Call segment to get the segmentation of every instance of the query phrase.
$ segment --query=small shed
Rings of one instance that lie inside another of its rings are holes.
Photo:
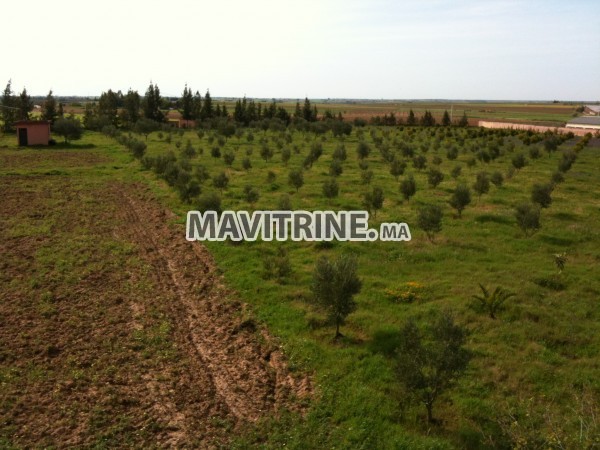
[[[18,146],[46,145],[49,145],[50,137],[50,121],[45,121],[23,120],[15,123],[17,131]]]

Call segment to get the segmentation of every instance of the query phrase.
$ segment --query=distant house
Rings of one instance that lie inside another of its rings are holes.
[[[600,115],[600,105],[584,105],[584,112],[585,114]]]
[[[18,146],[48,145],[50,140],[50,121],[43,121],[23,120],[15,123],[17,131]]]
[[[570,120],[566,125],[567,128],[574,128],[594,130],[600,130],[600,116],[583,116]]]
[[[174,127],[179,128],[194,128],[197,123],[193,120],[189,120],[183,119],[182,115],[179,111],[175,110],[169,110],[166,115],[166,120],[168,124]]]

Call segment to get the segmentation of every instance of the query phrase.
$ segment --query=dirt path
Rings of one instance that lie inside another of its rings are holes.
[[[80,184],[62,176],[15,176],[0,178],[0,251],[2,255],[0,322],[0,445],[35,446],[107,446],[217,447],[228,443],[235,429],[283,409],[298,409],[297,399],[311,394],[309,380],[290,375],[283,355],[268,333],[253,321],[246,307],[225,285],[210,254],[198,243],[186,242],[183,227],[171,224],[172,214],[163,209],[145,186],[129,184]]]

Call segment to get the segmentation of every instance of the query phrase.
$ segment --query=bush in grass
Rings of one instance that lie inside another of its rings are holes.
[[[423,170],[426,168],[427,164],[427,159],[424,155],[420,154],[415,156],[414,156],[412,160],[413,164],[413,167],[418,170]]]
[[[403,175],[406,167],[406,162],[398,158],[396,158],[391,161],[390,166],[390,173],[398,182],[399,176]]]
[[[501,172],[497,171],[495,171],[491,176],[490,180],[497,188],[501,187],[504,181],[504,178]]]
[[[289,172],[288,177],[288,181],[290,185],[291,186],[295,188],[297,193],[301,186],[302,187],[304,183],[304,178],[303,173],[301,169],[293,169]]]
[[[358,158],[362,160],[363,159],[365,159],[369,156],[370,152],[370,148],[368,144],[364,141],[360,141],[357,146],[357,150],[356,148]]]
[[[471,203],[471,196],[470,189],[464,184],[459,184],[455,189],[450,199],[449,203],[453,208],[457,210],[459,218],[462,216],[462,212],[465,208],[465,207]]]
[[[330,164],[329,169],[329,173],[332,177],[336,177],[340,176],[343,172],[343,168],[342,163],[341,161],[337,159],[333,159]]]
[[[532,160],[533,160],[537,159],[541,157],[541,152],[538,146],[531,146],[529,149],[529,155]]]
[[[287,252],[284,247],[279,246],[275,255],[268,255],[263,258],[263,270],[262,277],[265,279],[276,279],[276,281],[280,283],[292,274],[292,266]]]
[[[291,157],[291,150],[287,147],[286,147],[281,150],[281,159],[284,165],[288,166],[287,165]]]
[[[415,195],[417,189],[415,180],[413,175],[411,173],[407,178],[403,179],[400,185],[400,191],[407,202],[409,202],[411,197]]]
[[[551,182],[554,184],[559,184],[563,182],[564,180],[564,176],[562,172],[561,171],[557,171],[555,172],[554,172],[551,178]]]
[[[194,178],[201,184],[205,182],[206,180],[210,179],[210,175],[207,170],[205,166],[201,165],[199,165],[194,168]]]
[[[211,192],[200,195],[197,201],[197,210],[201,212],[210,211],[214,211],[221,214],[221,198],[219,194],[215,192]]]
[[[532,188],[531,198],[532,202],[538,204],[543,208],[547,208],[551,205],[552,201],[551,194],[553,190],[554,186],[550,183],[546,184],[539,184],[535,183]]]
[[[516,170],[520,170],[521,168],[525,167],[527,163],[526,158],[523,153],[518,153],[513,156],[511,160],[512,165]]]
[[[362,184],[370,184],[374,176],[374,172],[371,170],[362,170],[361,173],[361,180]]]
[[[260,196],[259,192],[252,186],[247,184],[244,188],[244,197],[246,201],[252,205],[257,202]]]
[[[221,191],[221,192],[228,187],[229,179],[229,178],[224,171],[213,177],[213,186]]]
[[[396,375],[405,388],[426,407],[428,423],[436,423],[433,414],[433,407],[439,396],[454,385],[456,381],[465,371],[472,355],[464,348],[467,332],[465,328],[456,324],[450,314],[444,313],[432,326],[429,331],[429,336],[425,336],[412,320],[408,321],[401,331],[400,345],[396,351]]]
[[[431,168],[428,172],[428,181],[429,185],[433,188],[435,188],[442,182],[444,178],[444,174],[438,169],[434,168]]]
[[[211,156],[214,158],[220,158],[221,156],[221,151],[219,147],[217,146],[213,146],[211,150]]]
[[[333,153],[333,158],[340,161],[345,161],[347,158],[347,153],[344,144],[339,144],[336,148]]]
[[[369,212],[373,212],[375,218],[376,217],[377,211],[382,208],[384,200],[384,193],[382,187],[375,186],[371,192],[367,192],[364,196],[363,203],[364,206]]]
[[[496,319],[496,314],[508,299],[515,296],[516,294],[510,292],[499,286],[492,292],[481,284],[479,284],[482,294],[473,296],[474,299],[478,300],[479,304],[483,310],[487,312],[490,318]]]
[[[424,285],[420,283],[410,281],[412,282],[407,282],[397,288],[386,289],[385,292],[389,299],[395,302],[400,303],[412,303],[421,300],[423,297],[423,293],[425,289]]]
[[[475,183],[473,184],[473,188],[480,198],[483,194],[488,192],[490,188],[490,180],[489,176],[487,172],[481,172],[477,174]]]
[[[452,147],[448,149],[446,155],[448,160],[456,160],[458,156],[458,150],[456,147],[452,146]]]
[[[233,151],[229,150],[226,150],[223,155],[223,159],[224,163],[228,166],[232,166],[233,163],[235,159],[235,154]]]
[[[192,179],[185,184],[178,188],[179,195],[181,200],[185,202],[190,202],[201,194],[201,186],[197,181]]]
[[[283,194],[278,200],[277,206],[278,210],[287,211],[291,211],[292,209],[292,205],[290,197],[288,194]]]
[[[458,165],[457,165],[451,170],[451,174],[452,178],[457,179],[461,174],[462,170],[462,166]]]
[[[260,152],[260,156],[267,162],[273,157],[274,153],[273,149],[267,144],[265,142],[261,147]]]
[[[518,226],[524,233],[526,237],[531,235],[541,228],[540,219],[540,207],[536,205],[528,203],[524,203],[517,206],[515,210],[515,216]]]
[[[182,155],[187,158],[192,158],[196,156],[196,151],[191,142],[192,141],[188,139],[185,147],[182,152]]]
[[[428,239],[432,242],[434,241],[435,234],[441,231],[442,227],[442,221],[443,213],[441,207],[437,205],[424,205],[418,209],[417,222],[418,226],[427,234]]]
[[[323,183],[323,185],[322,189],[323,195],[327,198],[333,198],[338,196],[339,192],[339,188],[338,184],[335,179],[336,178],[332,178],[327,180]]]
[[[330,320],[335,324],[336,328],[335,339],[341,337],[340,326],[343,325],[348,315],[356,309],[356,303],[353,297],[361,291],[362,283],[357,274],[357,262],[355,257],[343,254],[336,259],[330,260],[323,257],[317,261],[313,274],[311,289],[313,296],[314,302],[325,310]]]

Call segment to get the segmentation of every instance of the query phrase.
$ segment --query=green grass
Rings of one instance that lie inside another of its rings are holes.
[[[329,201],[322,196],[321,185],[327,178],[332,152],[341,140],[293,132],[290,147],[298,146],[286,168],[273,141],[284,140],[278,133],[254,131],[254,142],[231,137],[224,147],[237,155],[232,168],[227,168],[221,158],[211,158],[207,134],[201,140],[192,132],[174,136],[170,145],[153,133],[148,140],[149,157],[176,150],[175,142],[190,142],[204,153],[192,159],[192,165],[203,164],[213,175],[225,170],[231,181],[223,196],[223,209],[251,209],[241,194],[247,183],[261,191],[254,209],[274,209],[281,194],[289,194],[294,209],[318,210],[362,209],[362,195],[374,185],[382,186],[387,200],[371,226],[386,221],[406,221],[414,235],[411,243],[336,243],[326,250],[313,243],[207,243],[230,284],[254,307],[254,312],[283,343],[293,369],[314,373],[318,399],[304,421],[270,423],[255,431],[259,443],[269,431],[268,446],[302,447],[305,442],[327,446],[378,448],[446,445],[483,446],[492,438],[497,445],[507,439],[497,424],[508,415],[508,404],[528,396],[541,397],[534,412],[541,419],[546,406],[559,418],[569,417],[569,393],[576,394],[578,386],[600,387],[592,356],[600,350],[596,321],[600,278],[591,269],[600,259],[598,244],[600,218],[597,147],[584,149],[563,182],[554,190],[552,207],[542,212],[542,230],[526,239],[515,223],[513,207],[528,198],[532,184],[548,181],[564,150],[573,147],[575,140],[564,143],[557,153],[531,161],[502,185],[472,202],[457,220],[447,202],[456,182],[448,174],[457,163],[464,167],[459,180],[471,185],[479,171],[508,173],[513,152],[528,150],[517,136],[503,138],[502,155],[488,164],[479,162],[472,168],[467,167],[471,147],[478,150],[497,140],[498,134],[484,133],[479,137],[462,137],[460,132],[436,143],[429,130],[418,130],[411,139],[405,131],[394,130],[384,141],[395,149],[394,141],[426,148],[430,166],[433,155],[440,155],[445,179],[435,190],[427,186],[426,171],[415,171],[409,163],[406,173],[414,173],[419,191],[409,203],[402,201],[398,188],[367,130],[363,133],[372,150],[367,162],[376,175],[370,186],[361,185],[356,150],[358,140],[356,131],[344,141],[348,155],[339,178],[340,196]],[[430,431],[431,437],[425,438],[422,406],[407,403],[393,373],[393,359],[386,357],[402,324],[411,316],[423,323],[441,309],[450,309],[471,332],[469,347],[477,353],[465,378],[435,408],[445,426]],[[342,251],[357,254],[364,289],[357,297],[359,307],[342,330],[347,337],[340,343],[332,342],[333,328],[323,325],[323,317],[308,304],[310,276],[316,259],[321,255],[334,256]],[[498,285],[517,293],[494,322],[473,307],[471,296],[478,293],[478,282],[493,289]],[[415,225],[417,205],[437,202],[444,210],[443,229],[432,245]],[[294,273],[282,283],[261,278],[262,262],[280,244],[288,250]],[[289,170],[300,166],[314,140],[323,141],[324,155],[305,175],[305,185],[297,192],[286,183]],[[423,298],[409,305],[392,302],[385,292],[412,281],[425,285]],[[557,291],[538,284],[539,279],[554,276],[553,253],[568,252],[567,270],[560,276],[567,288]],[[267,163],[260,158],[260,138],[276,149],[274,158]],[[167,201],[183,217],[189,207],[167,193]],[[454,144],[460,149],[457,161],[446,160],[444,146]],[[168,189],[152,172],[142,173],[159,192]],[[252,170],[243,171],[240,162],[251,148]],[[576,423],[567,419],[564,435],[577,435]],[[269,170],[277,174],[274,184],[265,181]],[[210,180],[204,183],[203,192],[213,191]],[[550,436],[549,428],[540,427],[539,434]],[[375,130],[379,137],[387,131]]]
[[[551,441],[552,432],[545,410],[561,425],[561,435],[576,443],[580,425],[571,409],[574,396],[588,389],[599,398],[598,356],[600,349],[598,326],[600,283],[597,268],[600,257],[600,195],[598,146],[585,148],[554,193],[552,207],[542,210],[542,230],[527,239],[515,224],[513,209],[517,203],[528,200],[533,183],[548,182],[564,150],[573,146],[576,140],[565,142],[556,153],[533,160],[510,179],[506,178],[513,152],[528,150],[518,136],[504,137],[499,159],[467,168],[474,151],[498,141],[499,132],[487,131],[473,137],[460,130],[445,137],[431,136],[432,130],[409,131],[373,129],[395,151],[398,143],[407,142],[426,157],[430,167],[433,155],[440,155],[444,181],[435,189],[428,187],[426,171],[416,171],[409,162],[405,175],[414,174],[418,190],[409,203],[401,200],[398,183],[383,160],[368,129],[363,133],[372,150],[367,162],[375,174],[371,186],[361,185],[356,148],[359,140],[356,129],[344,142],[348,155],[339,178],[340,196],[327,201],[320,190],[339,139],[292,132],[290,147],[298,146],[286,167],[274,142],[284,138],[275,132],[253,131],[254,142],[231,137],[223,147],[237,154],[231,169],[219,158],[210,157],[209,132],[201,139],[192,131],[173,135],[170,145],[153,132],[148,139],[148,156],[154,157],[172,149],[179,158],[176,141],[184,148],[187,140],[204,152],[191,160],[192,166],[203,164],[212,176],[224,170],[231,180],[223,195],[223,209],[252,209],[243,199],[243,187],[249,183],[261,192],[253,210],[275,209],[281,194],[289,195],[294,209],[319,210],[362,209],[362,195],[376,185],[385,189],[385,205],[369,225],[399,220],[410,224],[413,240],[409,242],[334,243],[329,249],[309,242],[206,243],[229,283],[252,308],[253,314],[282,342],[292,370],[312,373],[316,395],[305,418],[286,414],[249,428],[237,444],[242,449],[250,446],[308,448],[485,448],[511,442],[501,426],[514,408],[531,414],[518,425],[531,444],[537,437]],[[423,421],[424,407],[410,402],[394,375],[393,350],[401,327],[409,317],[423,324],[446,308],[470,331],[468,346],[475,354],[466,376],[433,407],[444,425],[430,429]],[[324,324],[323,315],[309,305],[311,272],[318,257],[349,253],[357,254],[363,287],[357,298],[358,307],[342,329],[345,339],[333,342],[334,329]],[[181,202],[173,189],[151,171],[141,170],[124,149],[100,134],[88,133],[82,142],[94,144],[93,150],[116,161],[85,175],[102,178],[120,177],[146,182],[159,198],[178,214],[181,224],[192,205]],[[457,182],[448,175],[457,163],[464,167],[458,180],[472,185],[478,171],[501,171],[506,177],[504,185],[474,199],[458,220],[447,202]],[[499,285],[517,294],[494,321],[476,309],[471,296],[479,293],[478,282],[492,289]],[[416,226],[416,208],[425,203],[438,203],[444,210],[443,228],[432,244]],[[267,255],[274,255],[278,245],[286,247],[294,271],[282,282],[262,278],[262,264]],[[323,141],[324,155],[304,174],[305,184],[297,193],[286,181],[289,169],[300,167],[314,140]],[[403,288],[408,281],[424,285],[420,298],[412,303],[394,302],[385,291]],[[568,261],[560,279],[565,289],[553,289],[538,282],[557,276],[552,254],[567,251]],[[167,329],[158,324],[151,336],[140,336],[140,344],[155,343],[159,351]],[[43,163],[27,170],[58,170],[81,174],[87,170]],[[276,152],[271,162],[260,159],[260,142],[263,137]],[[460,149],[457,161],[446,159],[445,145],[455,145]],[[39,233],[34,223],[24,222],[14,232]],[[253,168],[245,172],[240,165],[249,148]],[[215,191],[210,179],[203,184],[203,192]],[[277,174],[274,183],[266,183],[268,170]],[[2,174],[19,173],[19,168],[4,168]],[[34,152],[41,150],[0,150]]]

